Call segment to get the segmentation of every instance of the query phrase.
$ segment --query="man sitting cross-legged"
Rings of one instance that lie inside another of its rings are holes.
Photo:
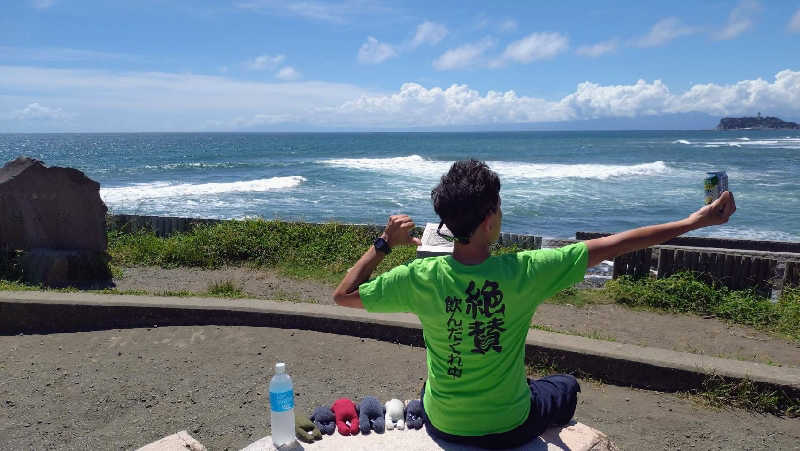
[[[412,312],[420,318],[426,347],[428,376],[421,395],[426,427],[431,434],[448,441],[488,448],[515,447],[532,440],[549,426],[567,424],[573,417],[580,388],[575,378],[568,375],[556,375],[537,380],[526,379],[524,360],[525,341],[535,309],[543,300],[582,280],[587,268],[616,256],[661,243],[686,232],[707,226],[725,223],[736,208],[732,193],[726,192],[715,202],[678,221],[636,229],[555,249],[526,251],[492,257],[488,247],[499,238],[502,217],[499,178],[485,163],[473,160],[455,162],[431,193],[434,209],[455,238],[453,255],[420,259],[395,268],[367,283],[371,273],[393,246],[422,244],[408,234],[415,225],[407,214],[391,216],[383,234],[351,269],[334,292],[334,300],[338,305],[365,309],[371,312]]]

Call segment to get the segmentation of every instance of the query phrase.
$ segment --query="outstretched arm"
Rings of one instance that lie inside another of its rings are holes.
[[[374,246],[370,247],[347,273],[334,292],[333,297],[336,304],[341,306],[364,309],[364,306],[359,294],[358,287],[363,283],[367,281],[374,270],[386,255],[376,250]],[[414,223],[408,215],[394,215],[389,218],[386,228],[381,236],[391,247],[406,245],[421,245],[420,239],[409,236],[410,231],[414,228]]]
[[[601,238],[586,241],[589,253],[588,267],[596,265],[605,260],[612,259],[617,256],[662,243],[687,232],[708,226],[725,224],[736,209],[735,201],[732,193],[726,191],[714,202],[701,208],[683,220],[638,228]]]

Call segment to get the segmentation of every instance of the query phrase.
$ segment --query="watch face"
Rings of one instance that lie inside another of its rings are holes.
[[[382,238],[379,238],[375,240],[374,245],[376,249],[387,254],[392,251],[391,250],[391,249],[387,242]]]

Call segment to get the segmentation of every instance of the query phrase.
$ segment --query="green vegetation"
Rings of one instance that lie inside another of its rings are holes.
[[[245,297],[244,292],[231,280],[225,280],[227,281],[214,282],[208,286],[207,293],[212,296],[228,298],[240,298]]]
[[[13,280],[0,279],[0,290],[5,291],[38,291],[42,289],[40,286],[24,284],[24,283]]]
[[[160,238],[148,231],[131,234],[113,231],[109,233],[109,251],[115,264],[124,266],[143,265],[152,265],[164,267],[191,267],[218,268],[225,265],[244,265],[275,268],[287,275],[302,278],[312,278],[335,284],[351,265],[359,258],[375,239],[375,232],[367,228],[336,223],[316,224],[258,220],[224,222],[214,225],[200,226],[187,233],[176,234],[167,238]],[[393,267],[415,259],[414,247],[396,247],[375,271],[381,273]]]
[[[787,393],[781,390],[776,390],[766,385],[748,380],[734,380],[718,376],[709,376],[702,384],[700,388],[687,393],[701,403],[718,408],[727,408],[731,407],[740,408],[760,413],[767,413],[782,416],[793,417],[800,417],[800,398],[795,394]]]
[[[800,398],[797,394],[774,389],[773,387],[746,379],[737,380],[715,375],[711,375],[704,379],[699,388],[685,392],[679,392],[678,395],[686,397],[699,404],[717,408],[738,408],[758,413],[771,414],[793,418],[800,417]],[[600,385],[613,382],[601,378],[597,379],[579,368],[573,368],[552,357],[543,354],[534,356],[526,356],[527,375],[535,377],[542,377],[553,374],[571,374],[594,385]]]
[[[346,271],[371,245],[378,231],[373,228],[335,223],[317,224],[256,219],[199,226],[189,232],[161,238],[150,232],[127,233],[119,231],[109,231],[109,252],[112,257],[111,268],[115,277],[121,276],[126,266],[154,265],[167,268],[184,267],[218,268],[227,265],[244,265],[257,268],[272,268],[287,276],[304,279],[313,279],[333,285],[339,282]],[[549,299],[548,303],[579,306],[615,302],[632,307],[715,316],[724,320],[782,334],[800,341],[800,289],[787,289],[777,304],[760,296],[753,290],[733,291],[721,286],[707,284],[692,274],[682,273],[663,279],[645,279],[636,281],[626,278],[610,281],[604,289],[566,289]],[[0,283],[0,289],[41,289],[10,281],[20,280],[14,256],[6,253],[0,256],[0,279],[9,280]],[[397,247],[376,269],[375,275],[415,259],[415,249],[411,247]],[[232,283],[210,286],[207,293],[167,292],[158,294],[172,296],[208,295],[237,298],[245,295]],[[516,246],[492,247],[493,256],[522,250]],[[286,300],[296,300],[294,295],[286,294]]]
[[[747,325],[763,330],[780,333],[796,340],[800,340],[800,289],[786,289],[777,303],[759,295],[753,289],[734,291],[720,285],[703,283],[694,273],[681,273],[662,279],[648,279],[634,280],[628,277],[621,277],[606,284],[605,291],[610,298],[619,303],[635,307],[648,307],[671,312],[710,315],[739,324]]]
[[[532,324],[530,328],[544,331],[549,332],[559,333],[568,335],[579,336],[599,340],[615,342],[616,338],[604,334],[600,331],[596,330],[592,330],[588,332],[582,332],[567,330],[556,330],[549,326],[536,324]]]
[[[604,289],[593,288],[579,289],[572,287],[561,291],[552,297],[544,301],[551,304],[572,305],[576,307],[583,307],[592,304],[606,304],[613,303]]]

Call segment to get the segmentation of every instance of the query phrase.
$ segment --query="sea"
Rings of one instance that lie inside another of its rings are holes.
[[[681,219],[703,206],[703,180],[707,171],[727,171],[738,209],[728,224],[696,231],[692,235],[787,241],[800,241],[800,132],[793,130],[739,130],[735,131],[567,131],[428,133],[138,133],[116,134],[0,134],[0,165],[21,155],[39,159],[49,166],[74,167],[100,183],[100,194],[111,213],[210,218],[259,218],[306,221],[383,224],[390,214],[410,214],[416,223],[439,222],[430,202],[430,191],[455,160],[473,158],[485,161],[500,175],[504,231],[556,238],[572,238],[577,231],[614,232],[645,225]]]

